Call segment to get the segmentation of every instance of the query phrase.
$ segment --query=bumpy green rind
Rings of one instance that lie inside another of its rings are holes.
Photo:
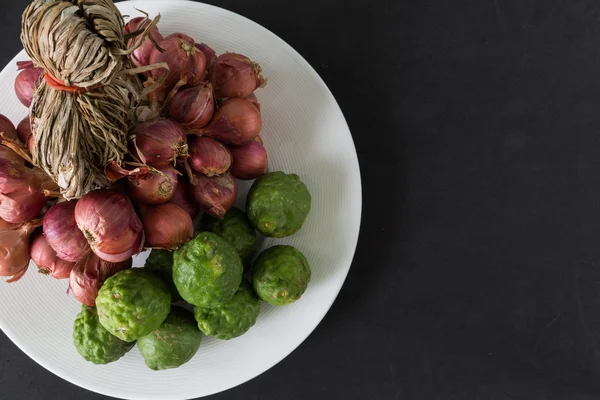
[[[219,339],[226,340],[238,337],[244,334],[255,324],[260,311],[260,301],[254,294],[251,285],[244,279],[242,284],[230,301],[218,307],[210,308],[194,307],[195,317],[198,324],[198,328],[207,336],[213,336]]]
[[[169,287],[173,301],[182,300],[173,281],[172,274],[174,259],[174,254],[172,251],[157,249],[153,249],[150,254],[145,264],[145,267],[161,276]]]
[[[276,246],[262,252],[254,263],[252,274],[253,288],[260,299],[272,305],[278,306],[285,305],[295,302],[303,295],[307,288],[311,278],[311,270],[308,262],[305,256],[295,248],[291,246]]]
[[[256,229],[267,237],[280,238],[292,235],[299,231],[304,224],[311,210],[311,196],[306,186],[300,179],[298,175],[293,174],[289,175],[279,171],[266,174],[256,180],[249,192],[247,200],[247,211],[249,220]]]
[[[75,347],[81,356],[86,360],[96,364],[107,364],[116,361],[126,354],[135,345],[121,340],[110,333],[100,324],[96,308],[83,305],[81,311],[78,315],[74,323],[73,339]]]
[[[174,256],[173,279],[178,291],[184,300],[193,305],[201,307],[214,307],[225,303],[231,299],[241,283],[243,272],[242,262],[235,248],[226,240],[211,232],[203,232],[176,251]]]
[[[197,325],[193,316],[190,312],[178,307],[173,307],[168,317],[158,329],[149,334],[138,339],[137,343],[139,350],[143,357],[147,366],[151,369],[156,370],[161,370],[177,368],[191,360],[198,350],[201,342],[202,334],[198,329]]]
[[[236,249],[241,258],[245,268],[249,268],[252,256],[255,250],[257,242],[257,235],[246,214],[237,208],[233,208],[225,215],[224,219],[218,219],[207,214],[204,215],[202,221],[202,229],[206,231],[212,232],[222,237],[231,243]]]
[[[131,342],[158,329],[169,314],[171,302],[171,295],[165,282],[154,273],[146,269],[135,268],[119,272],[107,280],[100,290],[96,302],[100,322],[105,329],[124,341]]]

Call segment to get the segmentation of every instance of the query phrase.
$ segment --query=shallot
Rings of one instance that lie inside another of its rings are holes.
[[[75,217],[76,200],[58,203],[52,206],[46,214],[44,218],[44,233],[47,240],[51,247],[55,250],[58,257],[69,262],[77,262],[82,260],[91,250],[84,235],[79,229],[76,222]]]
[[[207,176],[212,176],[224,174],[229,170],[232,164],[232,156],[228,148],[216,140],[205,136],[200,137],[191,138],[190,145],[190,155],[189,162],[192,169]]]
[[[158,43],[165,39],[163,37],[160,33],[158,27],[154,26],[150,31],[147,37],[143,38],[143,43],[140,45],[139,44],[143,37],[138,36],[130,40],[128,44],[130,48],[139,45],[139,47],[132,52],[131,56],[131,60],[136,67],[146,66],[150,64],[150,55],[155,48],[154,43]],[[125,26],[125,32],[128,34],[137,33],[139,34],[146,30],[152,21],[145,17],[137,17],[130,20]]]
[[[249,101],[255,105],[259,111],[261,110],[261,106],[259,101],[255,93],[253,93],[248,96],[244,98]]]
[[[214,217],[222,219],[225,215],[233,206],[237,196],[238,188],[236,180],[229,173],[221,176],[209,177],[199,174],[195,175],[196,181],[196,185],[192,186],[192,195],[201,208]]]
[[[193,220],[197,217],[200,212],[200,208],[196,203],[192,195],[192,186],[186,178],[182,178],[179,182],[176,189],[175,193],[170,202],[174,204],[185,210],[190,216]]]
[[[233,164],[231,168],[231,174],[235,177],[242,180],[250,180],[255,179],[265,174],[268,168],[268,155],[263,145],[259,142],[255,140],[242,145],[230,147],[230,151],[233,158]]]
[[[0,143],[2,142],[2,135],[8,138],[11,139],[17,139],[18,135],[17,136],[17,131],[13,123],[5,116],[1,114],[0,115],[0,134],[1,132],[0,139]]]
[[[141,222],[127,196],[115,190],[100,189],[90,192],[81,198],[75,206],[75,219],[78,226],[86,238],[93,252],[105,261],[114,262],[121,262],[139,253],[144,245],[144,234]]]
[[[217,57],[216,58],[216,53],[214,49],[213,49],[208,45],[204,43],[197,43],[196,42],[195,47],[203,53],[207,61],[207,66],[210,68],[211,65]]]
[[[18,163],[20,164],[24,162],[24,159],[18,154],[10,148],[2,145],[0,145],[0,160],[4,160]]]
[[[28,267],[30,259],[30,237],[34,230],[42,224],[42,220],[36,220],[21,224],[12,224],[0,218],[0,277],[13,277],[6,282],[10,283],[15,282],[22,278]]]
[[[142,206],[140,210],[142,223],[146,234],[146,248],[152,248],[170,250],[175,250],[192,239],[194,231],[193,221],[186,211],[173,203],[169,203],[157,206]]]
[[[215,90],[215,96],[220,98],[225,97],[229,98],[236,97],[245,98],[254,92],[257,88],[262,87],[266,84],[266,80],[262,73],[262,67],[244,55],[233,53],[225,53],[218,57],[213,63],[211,67],[210,78]]]
[[[59,258],[53,248],[49,244],[45,235],[43,234],[38,234],[32,241],[30,249],[31,258],[38,268],[41,273],[48,275],[56,279],[68,279],[71,272],[76,263],[66,261]]]
[[[158,94],[167,94],[178,84],[180,80],[185,79],[185,84],[192,86],[196,85],[204,79],[207,65],[207,61],[203,53],[195,47],[193,39],[186,35],[179,33],[175,33],[160,41],[159,45],[163,51],[155,48],[151,51],[149,59],[149,64],[154,64],[164,62],[168,64],[169,68],[168,72],[163,69],[156,69],[152,71],[152,77],[154,81],[158,81],[163,78],[166,73],[167,75],[166,79],[158,90]]]
[[[18,124],[17,129],[17,134],[19,139],[28,149],[31,154],[35,146],[35,142],[34,138],[32,134],[31,127],[30,119],[31,118],[27,117]]]
[[[139,124],[133,131],[135,138],[132,142],[131,147],[131,153],[139,157],[141,162],[158,169],[161,169],[174,164],[178,157],[186,157],[188,154],[187,138],[186,133],[178,123],[169,119],[157,119]]]
[[[26,222],[31,220],[37,216],[45,205],[47,201],[46,195],[48,191],[56,188],[55,184],[51,181],[50,177],[41,170],[37,168],[31,168],[25,164],[25,159],[12,157],[10,158],[0,158],[0,217],[8,222],[17,224]]]
[[[163,204],[169,202],[174,195],[177,187],[179,172],[174,168],[169,166],[160,170],[156,170],[135,176],[128,177],[128,187],[131,197],[145,204],[154,205]]]
[[[239,98],[231,98],[223,103],[218,109],[209,125],[204,129],[201,132],[222,142],[231,145],[238,145],[246,143],[255,139],[259,134],[262,128],[262,118],[260,112],[253,103],[245,99]]]
[[[98,295],[98,292],[106,280],[120,271],[131,268],[133,262],[131,258],[118,263],[113,263],[100,259],[97,255],[91,254],[84,260],[76,264],[71,273],[69,279],[69,289],[77,300],[86,305],[91,307],[95,306],[95,301]]]
[[[40,79],[44,69],[33,67],[33,63],[25,63],[19,65],[20,72],[17,76],[14,86],[15,92],[20,102],[25,106],[29,108],[32,102],[37,83]]]
[[[207,82],[202,85],[186,89],[181,91],[175,96],[171,102],[170,111],[171,118],[180,123],[188,132],[204,128],[210,121],[214,115],[215,105],[212,87],[210,83]]]

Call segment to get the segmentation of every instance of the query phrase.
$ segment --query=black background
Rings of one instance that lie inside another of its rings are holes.
[[[364,201],[363,227],[355,261],[343,290],[326,318],[300,348],[271,370],[244,385],[211,398],[217,400],[250,399],[600,399],[600,3],[595,0],[431,0],[371,1],[309,0],[301,2],[227,0],[212,3],[245,15],[276,33],[299,51],[326,81],[347,117],[358,151],[363,177]],[[0,399],[104,399],[68,383],[39,367],[2,335],[0,339]],[[0,64],[6,64],[19,50],[20,13],[27,1],[3,0],[0,15]],[[52,341],[52,332],[39,332],[40,340]]]

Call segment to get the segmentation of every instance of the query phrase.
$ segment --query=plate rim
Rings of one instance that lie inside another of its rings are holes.
[[[201,394],[200,397],[211,396],[237,387],[252,380],[278,365],[300,346],[314,331],[321,323],[337,299],[347,278],[355,257],[362,225],[363,209],[363,194],[361,170],[357,149],[349,125],[337,100],[323,79],[312,66],[297,50],[276,34],[262,25],[240,14],[225,8],[197,1],[179,0],[169,0],[175,3],[182,3],[197,4],[202,7],[210,8],[233,15],[255,25],[270,34],[283,45],[288,47],[300,58],[307,68],[306,71],[312,75],[327,91],[335,105],[335,111],[343,122],[345,134],[349,136],[352,146],[353,156],[351,179],[358,189],[357,197],[358,223],[352,235],[352,253],[349,264],[345,269],[341,280],[330,303],[321,308],[322,312],[316,319],[314,327],[303,337],[297,343],[293,343],[289,351],[283,352],[281,358],[272,365],[253,371],[250,377],[242,379],[227,388],[214,390]],[[24,353],[31,359],[48,371],[66,381],[81,388],[103,395],[123,399],[138,399],[148,400],[155,397],[125,397],[117,391],[112,391],[108,385],[99,385],[93,382],[82,381],[61,369],[57,369],[52,365],[38,358],[18,336],[13,333],[9,326],[0,326],[5,335]],[[17,61],[23,59],[26,55],[22,49],[2,70],[0,77],[5,74],[7,69]],[[142,3],[142,0],[127,0],[114,3],[118,6],[129,4]],[[179,400],[187,400],[199,397],[181,397],[176,395],[168,399]],[[156,0],[143,0],[147,2],[156,2]],[[162,395],[160,399],[166,399]]]

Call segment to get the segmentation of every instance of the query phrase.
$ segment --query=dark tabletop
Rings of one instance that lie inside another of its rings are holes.
[[[364,189],[364,218],[359,246],[347,282],[330,312],[310,337],[286,359],[260,377],[211,399],[219,400],[392,399],[600,399],[600,3],[596,0],[469,0],[333,1],[230,0],[212,3],[245,15],[276,33],[296,49],[313,65],[334,93],[349,122],[360,159]],[[0,383],[2,399],[104,399],[72,385],[39,367],[1,334],[0,339]],[[23,0],[2,0],[0,16],[0,65],[6,64],[21,47],[18,37]],[[40,340],[51,340],[51,333],[40,331]]]

